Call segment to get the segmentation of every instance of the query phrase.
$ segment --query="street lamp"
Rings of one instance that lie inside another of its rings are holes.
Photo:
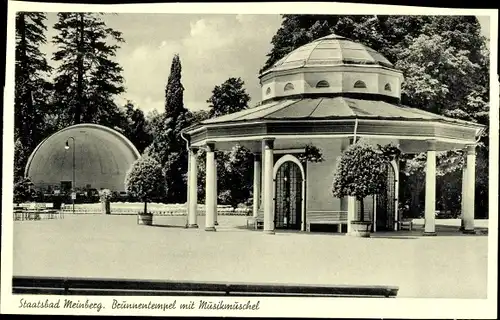
[[[69,141],[71,138],[73,143],[72,156],[73,161],[72,164],[72,186],[71,190],[72,192],[71,196],[72,200],[72,207],[73,215],[75,212],[75,200],[76,196],[75,189],[75,138],[73,137],[69,137],[66,142],[65,144],[65,148],[66,150],[70,149],[69,142]]]

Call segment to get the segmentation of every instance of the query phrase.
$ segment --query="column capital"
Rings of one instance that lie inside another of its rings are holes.
[[[274,148],[274,144],[275,138],[271,137],[265,137],[267,138],[263,138],[263,141],[262,139],[265,148],[273,149]]]
[[[427,151],[436,151],[437,147],[437,140],[429,140],[425,141],[427,142]]]
[[[215,142],[213,141],[207,141],[206,144],[206,151],[209,152],[214,152],[215,150]]]
[[[467,155],[475,155],[476,153],[476,145],[474,144],[470,144],[472,145],[467,145],[466,148]]]
[[[200,148],[201,147],[195,146],[190,146],[189,149],[189,151],[195,154],[197,153]]]

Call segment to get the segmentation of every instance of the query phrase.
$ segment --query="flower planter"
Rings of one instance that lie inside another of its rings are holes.
[[[149,213],[150,214],[139,213],[137,216],[137,223],[140,225],[152,225],[153,219],[153,214]]]
[[[351,230],[349,234],[349,235],[357,237],[370,237],[371,223],[370,221],[351,221]]]

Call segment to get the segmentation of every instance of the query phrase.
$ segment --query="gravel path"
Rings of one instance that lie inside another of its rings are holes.
[[[270,235],[244,229],[246,217],[220,216],[218,232],[204,232],[204,217],[199,217],[200,229],[184,229],[185,217],[155,217],[155,226],[137,226],[135,216],[67,215],[63,220],[19,221],[14,222],[14,254],[13,269],[15,275],[153,279],[287,283],[351,285],[399,285],[399,297],[485,298],[487,287],[487,237],[483,235],[466,236],[449,227],[444,227],[437,237],[422,237],[420,231],[391,233],[378,233],[367,239],[355,238],[337,234],[286,232],[280,232]]]

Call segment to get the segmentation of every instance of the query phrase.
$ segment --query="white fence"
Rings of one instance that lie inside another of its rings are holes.
[[[186,204],[174,204],[148,203],[147,210],[154,215],[167,216],[180,216],[187,215]],[[144,210],[144,203],[134,203],[114,202],[110,204],[111,215],[134,215]],[[74,209],[74,214],[103,214],[102,203],[93,203],[91,204],[75,204]],[[251,208],[238,208],[234,209],[230,206],[224,205],[220,205],[217,209],[217,215],[236,215],[240,216],[248,215],[252,212]],[[26,203],[21,205],[22,207],[29,208],[37,207],[38,208],[43,207],[50,208],[54,206],[50,203]],[[72,204],[64,204],[60,211],[65,214],[69,214],[73,213],[73,208]],[[198,205],[198,215],[205,215],[205,205]]]

